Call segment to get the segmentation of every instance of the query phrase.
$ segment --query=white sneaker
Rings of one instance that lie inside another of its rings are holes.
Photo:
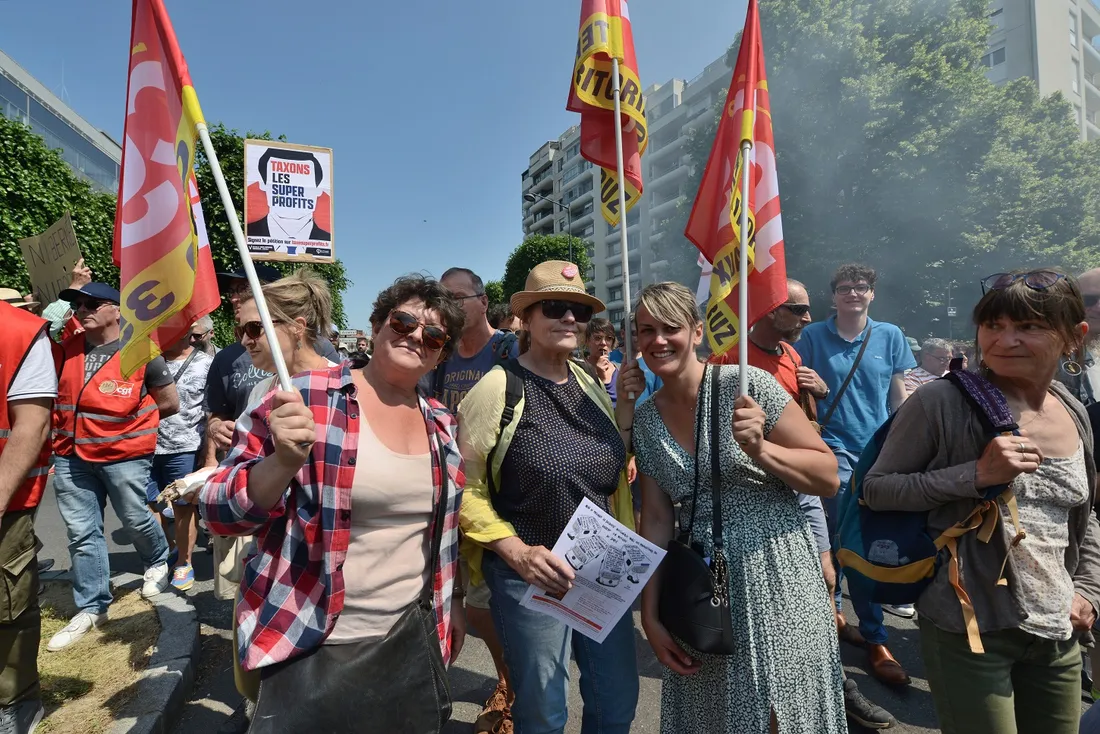
[[[149,568],[144,575],[144,583],[141,590],[141,597],[148,598],[158,595],[166,590],[170,582],[170,572],[167,563],[162,563]]]
[[[885,604],[881,605],[883,610],[896,616],[910,619],[914,617],[916,613],[914,606],[910,604],[902,605],[890,605]]]
[[[100,627],[108,621],[107,613],[95,615],[89,612],[80,612],[71,619],[70,623],[54,635],[47,644],[47,650],[53,652],[59,651],[76,642],[92,630]]]

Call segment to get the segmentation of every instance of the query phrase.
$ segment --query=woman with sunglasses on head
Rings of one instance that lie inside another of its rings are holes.
[[[473,545],[463,546],[473,575],[484,576],[492,593],[491,610],[504,652],[516,698],[511,712],[517,732],[547,734],[564,731],[568,716],[566,708],[570,652],[581,669],[580,689],[584,705],[581,731],[587,734],[627,734],[639,695],[632,615],[626,614],[600,645],[544,614],[519,606],[530,583],[552,594],[566,594],[575,576],[570,564],[549,552],[585,497],[629,527],[633,526],[629,487],[626,480],[626,449],[615,425],[612,405],[606,390],[571,358],[593,313],[604,310],[604,304],[586,292],[576,264],[551,260],[535,267],[527,277],[525,290],[512,296],[511,305],[529,335],[530,347],[518,360],[492,369],[467,395],[459,407],[461,448],[467,464],[467,491],[461,514],[462,530]],[[506,415],[507,369],[522,384],[522,396]]]
[[[747,397],[739,397],[739,368],[701,364],[695,355],[704,331],[692,290],[668,281],[643,288],[634,315],[642,356],[664,385],[639,407],[628,397],[645,383],[636,361],[623,366],[619,385],[618,424],[633,440],[643,498],[641,534],[657,546],[670,549],[676,527],[675,503],[680,504],[679,528],[691,537],[678,547],[694,547],[726,587],[715,584],[714,602],[725,596],[733,652],[705,655],[671,634],[677,620],[665,611],[676,604],[662,603],[678,581],[668,574],[670,554],[643,591],[641,610],[646,637],[664,668],[660,725],[663,734],[763,734],[767,732],[833,734],[847,731],[842,677],[835,625],[823,576],[819,550],[796,493],[828,497],[837,492],[836,461],[799,406],[771,374],[749,365]]]
[[[371,316],[375,346],[371,361],[329,366],[308,347],[314,330],[330,323],[328,292],[316,276],[300,274],[273,284],[269,303],[287,362],[310,369],[292,378],[296,392],[270,391],[237,422],[232,450],[201,492],[201,507],[212,532],[227,535],[256,533],[258,550],[245,567],[237,609],[238,651],[244,669],[260,671],[261,685],[251,732],[346,731],[351,721],[377,731],[438,732],[451,713],[443,668],[458,655],[466,631],[460,605],[451,606],[457,557],[457,516],[464,480],[454,420],[442,405],[417,393],[417,380],[446,358],[465,320],[461,308],[438,282],[411,275],[399,279],[376,299]],[[243,340],[255,358],[263,359],[261,330],[246,321]]]
[[[1055,378],[1059,369],[1073,370],[1088,326],[1076,280],[1054,269],[997,274],[982,280],[984,295],[973,311],[986,404],[997,405],[999,390],[1019,431],[992,437],[984,416],[958,387],[943,379],[924,386],[900,407],[876,462],[864,479],[864,499],[871,510],[927,512],[927,532],[933,539],[965,519],[974,530],[956,537],[957,552],[946,559],[918,601],[922,652],[936,708],[944,734],[979,732],[1041,732],[1045,734],[1076,734],[1081,713],[1079,637],[1090,629],[1100,606],[1100,528],[1092,511],[1096,494],[1096,471],[1092,449],[1093,436],[1085,410]]]

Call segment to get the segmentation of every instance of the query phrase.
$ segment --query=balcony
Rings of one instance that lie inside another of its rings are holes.
[[[661,188],[667,185],[672,186],[676,186],[682,179],[686,178],[689,170],[689,166],[682,163],[679,165],[658,169],[664,171],[646,182],[647,187],[655,188]]]
[[[529,176],[524,176],[522,180],[522,190],[525,194],[533,185],[533,179]]]

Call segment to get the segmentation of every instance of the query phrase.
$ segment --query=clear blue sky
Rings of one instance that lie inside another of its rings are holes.
[[[580,119],[564,109],[576,44],[580,2],[513,0],[382,2],[256,0],[166,0],[207,120],[241,130],[269,130],[297,143],[333,147],[335,162],[335,245],[353,283],[345,301],[351,327],[366,327],[370,306],[378,291],[404,272],[423,271],[437,275],[454,264],[472,268],[487,280],[501,277],[507,255],[521,240],[521,175],[533,150]],[[58,94],[64,69],[65,101],[93,124],[121,141],[130,25],[130,3],[123,0],[0,0],[0,48]],[[643,86],[677,77],[689,79],[728,48],[744,21],[746,0],[632,0],[630,7]]]

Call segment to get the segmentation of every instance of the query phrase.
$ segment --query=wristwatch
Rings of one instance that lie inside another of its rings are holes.
[[[826,387],[825,394],[819,398],[817,399],[820,400],[824,400],[828,398],[831,392],[829,387],[827,385]]]

